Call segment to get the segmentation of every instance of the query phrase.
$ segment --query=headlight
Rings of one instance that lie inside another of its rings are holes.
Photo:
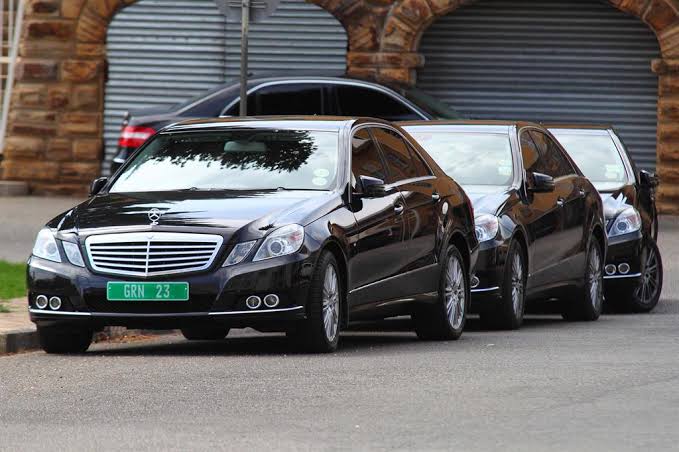
[[[240,263],[250,252],[254,245],[255,245],[256,241],[249,241],[247,242],[238,243],[230,253],[224,263],[223,267],[234,265]]]
[[[499,227],[499,223],[497,218],[495,215],[485,214],[480,214],[475,219],[475,230],[477,238],[479,242],[483,242],[494,239],[496,237]]]
[[[292,224],[280,228],[271,233],[264,241],[258,250],[253,261],[257,261],[287,255],[298,251],[302,246],[304,239],[304,228],[296,224]]]
[[[67,258],[70,263],[76,266],[83,267],[85,266],[80,250],[77,244],[70,242],[61,241]]]
[[[58,249],[55,237],[49,228],[45,228],[40,230],[37,236],[33,249],[32,254],[37,257],[56,262],[61,262],[61,258]]]
[[[609,238],[638,231],[641,227],[641,219],[639,214],[634,208],[630,207],[621,212],[616,218],[608,233]]]

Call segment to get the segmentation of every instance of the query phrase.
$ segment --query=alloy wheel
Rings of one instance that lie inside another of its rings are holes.
[[[339,283],[336,268],[332,265],[328,265],[324,277],[322,297],[323,320],[324,324],[325,334],[328,341],[332,342],[335,338],[338,332],[339,324]]]
[[[636,289],[636,297],[642,304],[649,304],[656,297],[659,285],[659,270],[658,257],[653,246],[647,247],[647,253],[643,272],[640,285]]]
[[[466,304],[466,291],[465,282],[462,264],[456,256],[452,255],[448,258],[448,264],[446,269],[446,273],[445,292],[444,290],[446,312],[449,324],[456,330],[460,328],[464,319]]]
[[[521,315],[524,301],[524,287],[523,270],[521,256],[517,253],[515,253],[512,262],[512,275],[511,279],[512,289],[512,298],[513,310],[517,317]]]
[[[589,290],[590,300],[594,308],[597,312],[600,310],[603,299],[603,274],[601,262],[602,262],[599,247],[595,245],[592,245],[590,252],[588,267],[588,274],[587,281]]]

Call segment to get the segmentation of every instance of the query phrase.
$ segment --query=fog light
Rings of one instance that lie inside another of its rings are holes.
[[[261,305],[262,300],[257,296],[249,296],[246,300],[246,304],[249,309],[254,309],[252,310],[259,308]]]
[[[55,311],[60,309],[62,305],[62,300],[58,297],[54,296],[49,299],[49,305],[50,309],[55,310]]]
[[[44,295],[38,295],[35,300],[35,304],[37,308],[41,309],[45,309],[47,307],[48,303],[48,298]]]
[[[605,271],[607,275],[611,275],[615,274],[616,270],[616,266],[612,264],[609,264],[605,266]]]
[[[263,301],[266,307],[272,308],[277,306],[279,303],[279,297],[275,294],[269,294],[264,297]]]
[[[625,263],[622,263],[618,265],[618,271],[622,274],[628,274],[630,270],[630,268],[629,264]]]
[[[478,277],[474,276],[472,276],[471,281],[471,288],[473,289],[477,287],[480,283],[480,281]]]

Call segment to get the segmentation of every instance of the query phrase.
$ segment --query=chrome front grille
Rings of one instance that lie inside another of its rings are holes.
[[[118,275],[140,276],[144,277],[192,272],[204,270],[210,267],[217,255],[224,239],[218,235],[157,232],[147,233],[128,233],[97,235],[88,237],[85,242],[87,252],[90,264],[94,270],[103,273]]]

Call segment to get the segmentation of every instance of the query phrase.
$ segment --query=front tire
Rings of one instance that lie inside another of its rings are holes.
[[[88,349],[92,342],[93,336],[93,332],[88,329],[70,329],[54,327],[42,327],[38,326],[37,329],[39,337],[39,341],[42,349],[49,354],[76,354],[83,353]]]
[[[437,302],[433,305],[421,306],[412,316],[417,336],[424,340],[458,340],[463,331],[470,300],[469,279],[469,274],[461,254],[454,245],[448,247],[441,271],[439,286],[439,296]]]
[[[507,330],[516,330],[522,326],[525,309],[525,291],[527,274],[523,249],[520,243],[515,240],[510,245],[504,269],[504,275],[502,285],[502,295],[498,305],[480,313],[482,322],[492,328]]]
[[[182,335],[188,340],[200,340],[204,341],[213,340],[223,340],[228,334],[231,329],[227,327],[211,326],[197,326],[193,327],[181,328]]]
[[[307,306],[307,319],[286,334],[302,348],[309,351],[319,353],[327,353],[335,351],[338,347],[339,339],[341,312],[342,303],[345,298],[339,272],[339,267],[335,258],[330,252],[325,251],[320,256],[311,281]]]
[[[596,239],[593,239],[589,246],[586,260],[584,284],[581,289],[576,290],[572,299],[565,300],[565,304],[563,312],[564,319],[572,321],[593,321],[598,319],[601,314],[603,305],[603,270],[604,264],[603,253],[600,245]]]
[[[642,268],[640,280],[636,284],[631,287],[627,286],[625,290],[607,290],[607,298],[614,302],[621,304],[623,308],[636,313],[647,313],[654,309],[659,301],[662,289],[663,281],[663,268],[662,261],[658,247],[654,240],[649,239],[642,255]]]

